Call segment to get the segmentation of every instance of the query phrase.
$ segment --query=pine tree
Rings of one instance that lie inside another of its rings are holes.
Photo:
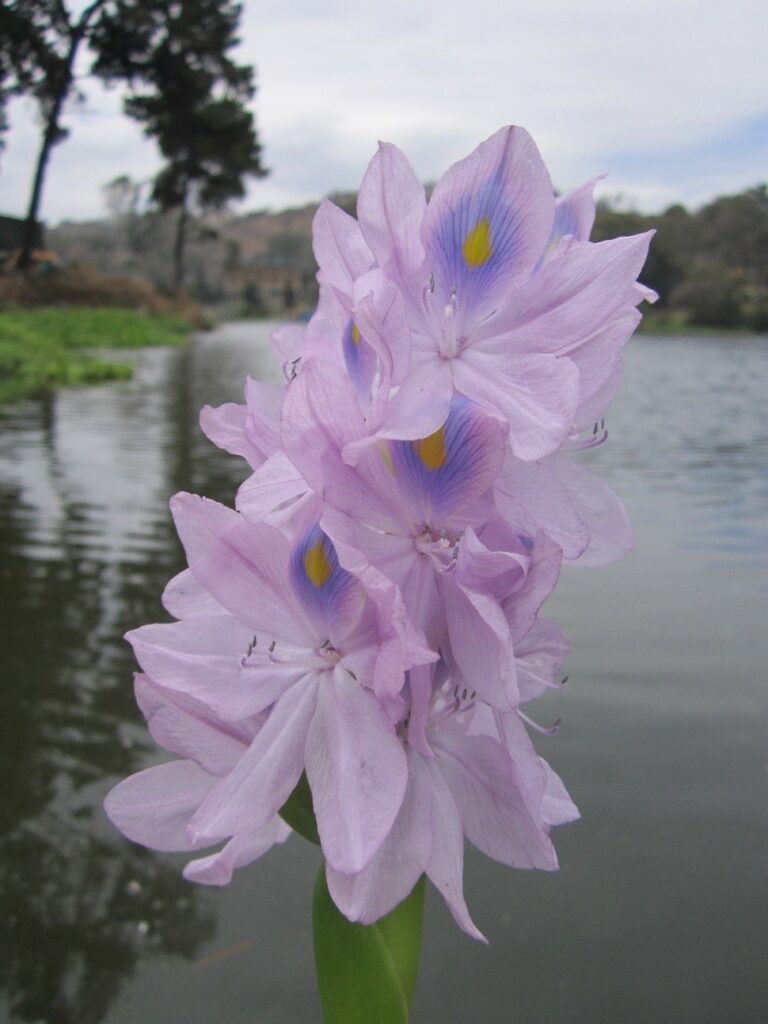
[[[245,193],[245,177],[265,175],[253,116],[245,104],[255,95],[253,69],[235,62],[229,54],[238,42],[236,33],[242,5],[205,0],[171,4],[134,2],[121,3],[117,18],[103,20],[100,30],[98,72],[108,78],[123,78],[131,84],[132,92],[126,102],[126,113],[143,124],[145,133],[156,140],[166,163],[154,180],[151,198],[161,211],[177,211],[173,279],[177,291],[184,283],[184,256],[190,219],[197,214],[221,208]]]
[[[34,172],[19,266],[26,267],[30,264],[44,182],[51,150],[69,134],[61,122],[67,100],[76,92],[75,62],[82,45],[87,47],[92,58],[89,71],[107,81],[128,83],[131,91],[125,105],[127,114],[141,122],[147,135],[155,139],[167,163],[153,185],[153,199],[160,210],[178,209],[174,278],[178,288],[183,281],[183,260],[189,216],[198,211],[217,208],[244,193],[244,176],[266,174],[252,114],[245,105],[255,93],[253,69],[235,62],[229,54],[238,42],[236,33],[243,5],[213,0],[94,0],[75,15],[68,10],[64,0],[12,0],[0,7],[0,132],[4,124],[5,100],[10,95],[28,95],[37,101],[43,120],[42,138]]]

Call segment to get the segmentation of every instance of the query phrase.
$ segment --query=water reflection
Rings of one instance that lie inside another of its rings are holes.
[[[184,471],[186,424],[168,404],[180,401],[175,385],[184,354],[154,352],[141,372],[154,380],[150,390],[139,380],[126,389],[64,393],[54,400],[11,408],[3,416],[0,450],[0,544],[5,699],[0,724],[0,747],[7,780],[0,812],[0,887],[5,925],[0,946],[0,979],[12,1019],[80,1024],[100,1021],[141,956],[153,949],[189,957],[213,933],[215,920],[204,896],[180,880],[177,867],[127,844],[104,823],[100,807],[106,773],[121,776],[140,767],[146,752],[130,689],[131,660],[120,638],[127,626],[158,616],[157,595],[179,560],[164,507],[169,489]]]
[[[768,372],[768,346],[756,339],[639,338],[628,348],[625,390],[609,421],[610,441],[586,460],[624,495],[638,533],[638,551],[619,567],[566,574],[550,614],[561,621],[572,640],[571,691],[540,712],[543,719],[565,715],[562,733],[542,751],[568,779],[586,819],[557,838],[563,870],[558,877],[515,873],[468,855],[467,887],[474,915],[492,939],[491,950],[476,948],[450,925],[442,907],[430,902],[414,1019],[479,1024],[493,1020],[556,1024],[759,1022],[768,1019],[768,983],[762,962],[765,904],[765,707],[766,426],[763,411]],[[159,757],[148,741],[131,693],[132,658],[121,637],[124,630],[163,617],[158,595],[182,559],[166,507],[170,493],[187,488],[229,502],[245,471],[241,462],[214,450],[196,428],[200,405],[240,399],[244,374],[278,376],[265,344],[269,327],[239,324],[199,339],[191,349],[138,352],[135,379],[0,410],[0,558],[5,698],[0,723],[0,752],[7,780],[0,808],[0,894],[6,920],[0,944],[0,981],[9,1020],[63,1024],[160,1020],[167,1024],[316,1021],[308,903],[316,853],[294,840],[237,878],[225,892],[210,893],[182,882],[175,858],[143,852],[112,832],[99,805],[111,782]]]

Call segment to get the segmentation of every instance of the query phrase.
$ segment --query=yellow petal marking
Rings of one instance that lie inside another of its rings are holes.
[[[557,234],[552,237],[547,246],[543,259],[545,260],[549,258],[558,246],[563,237],[563,234]]]
[[[326,555],[322,541],[318,541],[304,553],[303,564],[306,575],[310,582],[317,588],[321,588],[326,582],[331,573],[331,566]]]
[[[484,265],[491,257],[493,253],[490,224],[487,217],[483,217],[467,234],[462,244],[462,254],[467,267],[474,270]]]
[[[444,427],[441,427],[434,433],[423,439],[413,442],[414,449],[420,461],[427,470],[433,472],[442,467],[446,461],[447,455],[445,444]]]
[[[353,344],[356,348],[359,347],[361,335],[359,328],[354,322],[351,329],[351,339]]]
[[[395,470],[390,450],[386,441],[382,441],[377,446],[381,457],[390,475],[394,477],[395,475]]]

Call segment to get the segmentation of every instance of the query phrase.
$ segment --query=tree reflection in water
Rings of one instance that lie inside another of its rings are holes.
[[[128,627],[163,616],[157,599],[166,580],[176,571],[177,548],[157,488],[172,490],[186,424],[171,430],[173,409],[155,424],[161,434],[144,442],[161,454],[148,471],[153,483],[139,510],[116,537],[113,517],[96,490],[76,486],[61,457],[61,427],[47,406],[4,412],[0,450],[0,620],[3,624],[4,696],[0,727],[0,752],[6,781],[0,809],[0,896],[5,924],[0,934],[0,983],[13,1020],[59,1024],[97,1024],[142,957],[163,952],[190,958],[215,932],[215,917],[206,893],[181,880],[179,866],[127,843],[109,827],[100,804],[112,781],[144,766],[147,750],[130,683],[133,663],[121,636]],[[120,501],[123,506],[145,486],[134,478]],[[115,445],[125,444],[125,433],[113,429]],[[35,471],[20,461],[32,455]]]
[[[142,955],[157,950],[191,958],[203,940],[212,937],[215,923],[212,913],[199,903],[198,897],[173,869],[135,848],[120,849],[117,843],[93,835],[93,810],[87,810],[77,825],[51,811],[32,824],[22,823],[3,841],[0,892],[6,918],[6,936],[0,944],[0,982],[5,989],[12,1014],[20,1021],[44,1021],[51,1024],[98,1024]]]

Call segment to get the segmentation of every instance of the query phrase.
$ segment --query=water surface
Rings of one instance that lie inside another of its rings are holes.
[[[768,1018],[768,699],[768,478],[767,339],[640,337],[628,349],[625,387],[609,420],[610,441],[584,458],[623,495],[637,531],[637,550],[621,564],[599,570],[568,569],[546,611],[563,625],[572,643],[567,692],[541,702],[536,713],[544,724],[563,716],[561,733],[536,745],[565,778],[584,819],[555,833],[562,869],[557,875],[513,872],[468,851],[465,888],[473,916],[492,944],[479,947],[457,930],[439,899],[429,899],[413,1021],[464,1024],[763,1024]],[[278,1024],[320,1021],[313,980],[309,899],[318,853],[297,837],[246,870],[223,892],[193,887],[178,876],[184,858],[149,853],[124,841],[105,821],[99,803],[115,780],[157,760],[131,696],[132,657],[120,636],[129,628],[165,617],[158,599],[165,581],[183,564],[166,506],[169,495],[184,488],[230,502],[245,466],[211,447],[196,427],[200,405],[240,399],[244,374],[278,375],[266,345],[269,324],[236,324],[198,338],[190,349],[137,352],[133,381],[67,392],[0,410],[0,537],[3,709],[0,719],[0,751],[6,779],[0,809],[0,1020],[54,1024],[212,1024]]]

